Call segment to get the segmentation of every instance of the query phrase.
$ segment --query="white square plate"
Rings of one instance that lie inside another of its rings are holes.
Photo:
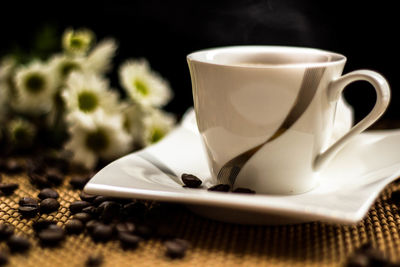
[[[111,163],[96,174],[85,187],[85,193],[130,198],[147,199],[174,202],[185,204],[195,212],[207,217],[228,222],[254,224],[284,224],[318,220],[331,223],[341,223],[350,224],[355,223],[362,219],[382,189],[388,184],[400,176],[400,130],[371,131],[357,136],[341,151],[337,155],[321,173],[321,179],[319,185],[311,191],[296,195],[258,195],[212,192],[206,190],[184,188],[179,177],[184,173],[194,174],[203,180],[203,184],[205,188],[212,185],[211,178],[202,142],[195,123],[194,111],[190,111],[185,117],[180,125],[160,142],[141,151],[127,155]]]

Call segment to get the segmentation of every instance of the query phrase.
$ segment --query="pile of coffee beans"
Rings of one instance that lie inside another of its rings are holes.
[[[0,241],[5,241],[11,253],[23,253],[31,248],[30,238],[38,239],[40,245],[51,248],[60,246],[68,235],[77,235],[81,234],[88,235],[95,243],[102,243],[114,240],[118,241],[124,250],[134,250],[149,239],[156,239],[164,241],[164,252],[166,257],[176,259],[184,257],[190,245],[188,241],[175,237],[173,230],[175,223],[173,222],[174,214],[180,208],[175,205],[163,203],[156,203],[88,194],[80,191],[80,200],[73,201],[68,207],[71,215],[68,221],[63,225],[57,221],[42,219],[40,215],[58,212],[60,207],[59,199],[60,195],[56,188],[64,182],[64,178],[69,169],[67,161],[62,159],[52,160],[41,158],[31,160],[23,167],[15,160],[5,161],[1,159],[0,172],[15,173],[23,171],[27,172],[30,183],[41,191],[35,196],[24,196],[19,199],[18,211],[23,219],[33,220],[32,226],[35,235],[30,237],[15,234],[13,225],[6,224],[0,224]],[[70,177],[69,184],[73,190],[81,190],[91,177],[91,174],[78,174]],[[86,266],[100,266],[104,261],[103,255],[89,255],[85,262]],[[0,192],[4,195],[12,195],[19,185],[2,183],[0,175]],[[7,263],[9,256],[6,250],[0,250],[0,266]],[[200,186],[201,183],[191,181],[190,186]]]
[[[24,236],[15,234],[14,228],[13,226],[9,224],[1,223],[0,226],[0,242],[4,241],[7,245],[9,249],[12,253],[19,253],[27,251],[31,246],[31,244],[28,238]],[[4,264],[8,262],[8,255],[5,251],[0,251],[0,266],[2,261]]]
[[[229,192],[247,194],[253,194],[257,193],[254,190],[246,188],[237,188],[233,190],[231,190],[231,186],[227,184],[217,184],[207,189],[208,191],[221,192]],[[183,183],[183,187],[192,188],[201,188],[202,182],[203,181],[194,175],[185,173],[181,175],[181,179]]]

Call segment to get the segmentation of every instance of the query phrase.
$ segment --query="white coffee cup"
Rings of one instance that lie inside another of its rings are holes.
[[[194,105],[199,130],[206,148],[211,172],[218,183],[229,183],[236,187],[249,187],[260,193],[285,194],[293,194],[305,192],[315,187],[318,183],[318,173],[325,165],[346,143],[350,139],[363,131],[376,121],[386,111],[390,98],[390,90],[387,81],[378,73],[368,70],[354,71],[342,76],[342,72],[347,58],[337,53],[310,48],[270,46],[235,46],[210,49],[194,52],[187,56],[192,82]],[[370,113],[342,137],[333,144],[327,144],[332,134],[337,103],[344,89],[349,83],[361,80],[368,81],[375,88],[377,96],[376,104]]]

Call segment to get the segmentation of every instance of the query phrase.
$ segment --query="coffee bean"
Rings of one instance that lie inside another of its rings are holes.
[[[8,196],[14,193],[14,192],[19,186],[18,184],[14,183],[0,183],[0,190],[4,195]]]
[[[19,201],[19,205],[22,206],[34,206],[38,207],[38,201],[36,199],[29,197],[22,197]]]
[[[84,225],[81,221],[76,219],[73,219],[69,221],[65,224],[65,228],[67,232],[67,233],[72,234],[80,234],[84,229]]]
[[[97,197],[93,200],[92,204],[95,206],[99,206],[102,203],[106,201],[113,201],[114,199],[114,198],[107,196],[95,196]]]
[[[89,206],[87,207],[82,209],[82,212],[90,214],[92,216],[97,217],[97,208],[93,206]]]
[[[34,173],[32,173],[28,175],[29,177],[29,179],[32,185],[36,186],[38,188],[43,188],[50,187],[51,185],[51,183],[47,180],[45,176]]]
[[[390,198],[391,196],[391,201],[395,203],[400,203],[400,190],[396,190],[398,191],[394,191],[392,192]]]
[[[65,238],[65,234],[63,229],[55,225],[49,225],[51,226],[47,228],[43,230],[42,230],[38,233],[38,237],[42,245],[49,246],[55,246],[59,244]]]
[[[15,159],[6,159],[2,164],[1,169],[2,169],[6,172],[12,174],[19,173],[23,171],[24,169],[22,165]]]
[[[38,195],[38,198],[44,200],[42,199],[51,198],[57,199],[59,196],[58,192],[50,188],[45,188],[41,190]]]
[[[44,157],[44,161],[49,165],[59,170],[65,174],[69,172],[70,167],[70,163],[68,159],[69,155],[65,155],[57,154],[51,153],[53,154],[46,154]]]
[[[33,218],[37,215],[39,211],[39,207],[37,206],[20,206],[19,205],[18,210],[21,215],[22,216],[26,218]]]
[[[257,193],[253,190],[246,188],[237,188],[235,189],[231,192],[238,193],[250,194],[254,194]]]
[[[82,191],[80,194],[80,198],[81,200],[89,202],[93,202],[94,200],[97,196],[98,195],[94,195],[88,194]]]
[[[174,236],[174,232],[171,225],[168,225],[164,223],[161,223],[157,225],[155,230],[156,234],[156,236],[164,240],[172,238]]]
[[[42,175],[45,173],[46,169],[46,165],[41,159],[35,158],[36,159],[31,159],[27,161],[26,165],[28,174],[35,174]]]
[[[123,248],[129,249],[133,249],[138,247],[139,244],[142,239],[138,236],[127,232],[121,232],[118,234],[118,238]]]
[[[88,213],[82,212],[78,212],[80,213],[76,213],[73,217],[75,219],[79,220],[83,223],[85,223],[91,220],[92,219],[92,215]]]
[[[85,266],[90,267],[97,267],[102,265],[104,260],[103,261],[103,256],[100,254],[96,255],[90,255],[87,259],[85,263]]]
[[[131,222],[120,222],[115,225],[115,230],[119,233],[123,232],[132,233],[135,231],[135,224]]]
[[[153,230],[150,226],[142,224],[137,226],[136,226],[135,230],[135,234],[136,234],[143,238],[144,239],[149,239],[153,234]]]
[[[199,188],[202,183],[202,181],[197,177],[193,175],[189,174],[182,174],[181,178],[183,183],[188,187],[191,188]]]
[[[53,225],[56,225],[57,223],[56,221],[46,220],[38,220],[33,223],[32,226],[35,232],[38,233],[43,230],[49,228]]]
[[[46,171],[46,172],[45,176],[48,181],[49,182],[54,185],[56,186],[61,185],[64,180],[64,176],[57,170],[59,169],[53,168],[48,168]]]
[[[14,232],[14,226],[13,226],[9,224],[5,224],[1,223],[0,226],[0,241],[3,240],[5,240],[11,236]]]
[[[85,201],[79,201],[79,200],[71,203],[69,207],[71,213],[74,214],[80,212],[85,208],[90,206],[91,204],[89,202]]]
[[[90,179],[90,178],[83,176],[72,176],[69,182],[71,186],[75,189],[83,189],[83,188]]]
[[[40,203],[40,212],[43,213],[47,214],[52,212],[57,211],[60,206],[59,202],[56,199],[52,198],[45,198],[47,199],[43,199]]]
[[[147,207],[141,202],[132,202],[127,204],[126,204],[123,206],[121,211],[124,216],[127,217],[132,217],[138,220],[142,220],[144,217],[147,211]]]
[[[228,192],[230,190],[230,186],[227,184],[218,184],[213,186],[209,188],[208,187],[208,191],[226,192]]]
[[[97,209],[97,213],[99,214],[99,219],[105,222],[110,222],[118,217],[120,213],[120,204],[116,202],[112,201],[105,201],[99,205]]]
[[[187,241],[179,239],[174,239],[165,242],[166,251],[166,255],[171,258],[182,258],[184,257],[189,246],[188,245]]]
[[[113,228],[111,226],[100,223],[95,226],[92,232],[92,237],[95,241],[100,242],[105,242],[111,239],[112,237],[113,232]]]
[[[102,224],[99,221],[95,220],[91,220],[86,223],[86,228],[90,234],[91,234],[97,225]]]
[[[9,259],[9,257],[8,253],[4,252],[6,251],[0,250],[0,266],[2,266],[6,265],[9,261],[8,257]]]
[[[13,235],[7,240],[7,244],[11,252],[24,252],[28,250],[31,246],[31,245],[30,241],[26,238],[22,236],[14,235]]]

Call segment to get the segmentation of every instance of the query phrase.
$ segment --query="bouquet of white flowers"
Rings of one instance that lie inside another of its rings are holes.
[[[151,69],[146,59],[128,59],[119,68],[119,82],[127,97],[122,98],[116,89],[110,87],[110,82],[106,74],[112,67],[112,60],[118,47],[114,39],[106,39],[96,43],[94,33],[86,29],[75,30],[67,29],[62,36],[62,51],[58,54],[51,55],[45,60],[33,60],[25,64],[21,64],[11,57],[4,58],[0,65],[0,139],[1,149],[9,151],[28,150],[42,146],[57,146],[72,153],[71,160],[89,169],[94,168],[99,160],[107,162],[134,150],[158,141],[174,126],[175,120],[173,116],[165,112],[162,108],[173,96],[167,81]],[[49,142],[54,139],[58,142]]]

